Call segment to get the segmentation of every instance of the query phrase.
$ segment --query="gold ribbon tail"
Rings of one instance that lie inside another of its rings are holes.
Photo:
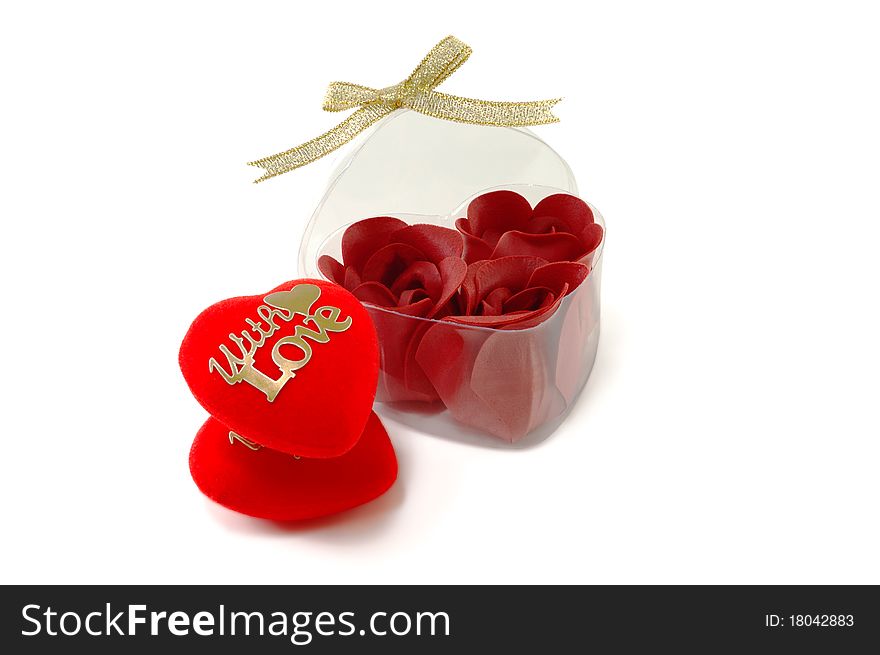
[[[448,36],[437,44],[403,82],[380,89],[344,82],[334,82],[328,87],[323,106],[323,110],[333,112],[357,109],[354,113],[331,130],[297,147],[248,163],[264,169],[264,174],[254,182],[260,182],[311,163],[337,149],[382,118],[399,109],[407,108],[431,117],[463,123],[491,126],[520,127],[555,123],[559,120],[551,111],[559,99],[524,102],[488,101],[461,97],[438,92],[434,89],[456,71],[472,53],[470,47],[454,37]]]
[[[368,105],[358,110],[335,127],[323,134],[299,146],[283,152],[250,162],[247,164],[264,169],[264,174],[254,182],[261,182],[316,161],[349,142],[361,132],[394,110],[392,108],[380,105]]]
[[[561,98],[547,100],[522,102],[488,101],[456,96],[433,91],[429,93],[419,95],[407,103],[408,107],[423,114],[437,118],[464,123],[492,126],[520,127],[541,125],[559,122],[558,118],[552,112],[552,107],[559,102]]]

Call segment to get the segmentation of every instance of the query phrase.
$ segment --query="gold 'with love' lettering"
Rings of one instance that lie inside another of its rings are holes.
[[[253,451],[257,451],[262,450],[263,446],[242,436],[235,432],[230,430],[228,434],[228,438],[230,445],[234,445],[236,441],[242,444],[247,448]],[[302,458],[297,455],[293,455],[294,460],[299,460]]]
[[[348,330],[352,323],[351,316],[339,321],[341,309],[331,306],[323,306],[311,311],[321,294],[321,289],[313,284],[299,284],[287,291],[281,291],[267,295],[256,311],[260,321],[245,319],[249,327],[239,334],[232,333],[228,336],[240,354],[235,354],[224,344],[218,347],[226,359],[228,371],[213,357],[208,360],[209,372],[217,371],[229,385],[244,381],[263,392],[269,402],[273,402],[286,383],[295,376],[295,372],[305,366],[312,358],[312,346],[306,339],[319,343],[327,343],[330,339],[329,333]],[[273,378],[254,367],[254,358],[258,349],[282,327],[277,321],[291,322],[297,314],[305,317],[301,324],[296,326],[292,334],[280,338],[272,347],[271,358],[280,371],[280,377]],[[296,348],[302,353],[300,359],[290,359],[280,351],[285,346]],[[305,327],[310,323],[315,326],[315,330]]]

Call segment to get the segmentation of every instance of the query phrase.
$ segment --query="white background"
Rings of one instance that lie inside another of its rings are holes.
[[[0,576],[3,582],[305,582],[880,583],[878,282],[880,147],[876,5],[866,2],[489,3],[295,2],[6,3],[0,17],[0,174],[2,229],[2,530]],[[341,118],[319,111],[324,86],[337,78],[381,87],[401,80],[436,41],[451,32],[473,46],[476,54],[441,89],[491,100],[564,96],[558,124],[536,130],[572,164],[583,195],[601,209],[610,227],[603,275],[603,333],[593,376],[568,421],[551,438],[530,450],[487,449],[421,435],[387,423],[400,459],[400,480],[382,499],[344,515],[292,529],[249,519],[215,506],[198,492],[187,471],[187,449],[206,414],[190,395],[177,367],[177,347],[192,318],[207,305],[228,296],[257,293],[295,276],[298,241],[334,163],[328,160],[257,186],[246,161],[291,147],[320,133]]]

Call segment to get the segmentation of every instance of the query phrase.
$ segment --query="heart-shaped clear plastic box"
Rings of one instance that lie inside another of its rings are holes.
[[[599,298],[603,242],[591,258],[591,272],[584,282],[564,299],[554,315],[536,326],[520,330],[483,328],[415,317],[367,304],[379,334],[382,367],[376,400],[386,404],[382,412],[425,432],[457,437],[488,433],[510,443],[529,435],[546,436],[560,423],[583,389],[594,363],[599,337]],[[389,116],[359,138],[333,174],[325,194],[307,226],[298,255],[301,275],[322,278],[317,262],[320,256],[329,255],[341,261],[341,238],[347,227],[361,219],[391,215],[411,224],[428,223],[455,229],[455,219],[466,215],[466,208],[472,198],[495,189],[510,189],[524,196],[532,205],[555,193],[578,194],[574,176],[563,158],[528,129],[469,125],[430,118],[404,109]],[[604,226],[600,213],[591,205],[596,222]]]

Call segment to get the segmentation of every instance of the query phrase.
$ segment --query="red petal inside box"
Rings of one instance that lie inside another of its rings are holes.
[[[577,234],[581,232],[587,224],[594,223],[594,214],[585,201],[575,196],[561,193],[549,196],[540,201],[534,208],[532,219],[545,229],[551,226]]]
[[[578,258],[584,251],[584,247],[578,237],[564,232],[533,234],[517,231],[508,231],[501,236],[492,254],[493,259],[510,256],[525,255],[542,258],[550,262],[567,261],[572,261]]]
[[[512,229],[517,229],[528,221],[532,213],[532,208],[528,201],[518,193],[507,190],[500,190],[481,195],[472,200],[467,209],[467,219],[475,234],[483,235],[484,239],[491,245],[497,240],[497,235]]]
[[[430,261],[436,263],[448,257],[461,257],[463,250],[463,239],[459,233],[450,229],[428,224],[417,224],[401,229],[393,234],[392,241],[409,245],[419,250]]]
[[[360,221],[349,227],[343,236],[341,247],[345,266],[361,270],[371,256],[378,250],[388,244],[391,234],[407,226],[404,222],[399,219],[391,217],[377,217]]]

